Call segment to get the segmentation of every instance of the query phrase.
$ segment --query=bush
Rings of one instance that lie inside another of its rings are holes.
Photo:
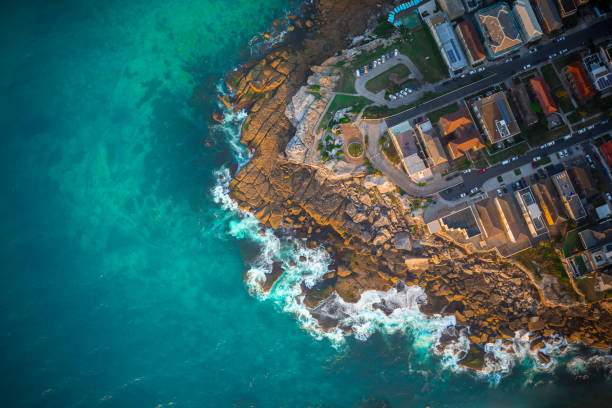
[[[348,152],[350,156],[355,157],[360,157],[363,153],[363,147],[360,142],[359,144],[358,142],[354,142],[349,144],[348,148]]]
[[[521,170],[518,168],[514,169],[514,171],[515,175],[519,175],[521,174]]]

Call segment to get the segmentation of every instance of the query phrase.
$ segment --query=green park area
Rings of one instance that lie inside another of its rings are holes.
[[[448,73],[447,68],[440,54],[439,49],[430,32],[423,23],[421,26],[409,32],[405,32],[398,48],[401,53],[409,57],[419,70],[426,82],[434,83],[438,82],[448,77]]]
[[[454,103],[449,105],[448,105],[441,108],[437,110],[431,112],[427,114],[427,118],[433,123],[437,123],[441,117],[458,111],[460,107],[458,103]]]
[[[326,127],[329,123],[334,113],[339,110],[350,107],[352,108],[351,111],[356,113],[361,111],[366,105],[373,103],[368,99],[360,96],[346,95],[335,95],[335,96],[327,110],[324,115],[319,126],[319,129]]]
[[[375,77],[371,79],[367,82],[365,86],[367,90],[373,93],[377,93],[383,90],[388,88],[391,84],[390,76],[394,74],[397,75],[397,79],[402,79],[408,77],[411,73],[409,69],[406,65],[402,64],[397,64]]]

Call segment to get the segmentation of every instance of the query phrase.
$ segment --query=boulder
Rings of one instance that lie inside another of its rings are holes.
[[[395,185],[389,181],[386,177],[382,176],[374,175],[367,175],[364,180],[364,187],[369,189],[370,188],[377,188],[381,194],[388,193],[396,191]]]

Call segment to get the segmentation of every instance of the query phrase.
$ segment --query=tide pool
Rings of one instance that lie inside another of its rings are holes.
[[[219,203],[220,176],[241,154],[236,144],[240,117],[223,127],[210,121],[223,74],[250,56],[249,42],[296,7],[290,0],[151,0],[67,1],[28,1],[4,6],[0,15],[0,56],[1,202],[0,361],[4,407],[273,407],[540,406],[604,402],[612,396],[605,361],[596,370],[587,357],[564,356],[571,366],[560,364],[548,372],[534,370],[530,363],[518,361],[512,373],[493,387],[487,378],[455,371],[425,349],[420,330],[376,331],[363,322],[368,340],[344,339],[342,347],[333,347],[331,340],[310,335],[276,290],[271,298],[256,294],[243,279],[270,241],[256,241],[249,221]],[[195,86],[202,86],[197,104],[190,103]],[[203,139],[215,139],[215,147],[204,147]],[[591,376],[589,381],[577,379],[586,373]],[[290,291],[291,275],[284,282]]]

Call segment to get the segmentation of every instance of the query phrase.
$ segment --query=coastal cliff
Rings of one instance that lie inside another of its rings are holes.
[[[224,100],[229,107],[249,113],[242,129],[241,140],[253,154],[252,159],[235,175],[230,184],[232,197],[241,209],[251,211],[264,226],[276,230],[282,227],[291,228],[298,237],[306,238],[309,247],[322,246],[332,255],[334,262],[324,280],[312,289],[304,288],[306,302],[313,310],[333,290],[347,302],[356,302],[364,291],[372,289],[385,291],[403,284],[421,286],[427,295],[427,303],[420,306],[424,314],[455,315],[457,326],[469,327],[469,342],[480,344],[514,337],[514,332],[522,329],[531,331],[532,348],[538,350],[540,341],[559,334],[569,341],[579,340],[592,347],[607,349],[612,342],[612,302],[606,300],[588,304],[578,303],[559,305],[547,300],[527,273],[493,252],[474,252],[438,235],[431,235],[418,219],[407,217],[402,199],[397,192],[375,188],[376,180],[364,180],[363,176],[345,179],[333,178],[314,166],[301,164],[287,158],[285,148],[297,130],[285,113],[294,96],[312,75],[311,67],[320,65],[347,46],[348,37],[360,34],[376,21],[377,1],[342,1],[320,0],[309,9],[308,19],[300,23],[305,37],[298,44],[277,47],[260,59],[249,62],[227,76],[227,84],[234,94]],[[269,275],[266,287],[271,287],[283,268],[277,264],[276,272]],[[379,308],[388,314],[392,311],[383,304]],[[540,362],[549,357],[540,352]]]

